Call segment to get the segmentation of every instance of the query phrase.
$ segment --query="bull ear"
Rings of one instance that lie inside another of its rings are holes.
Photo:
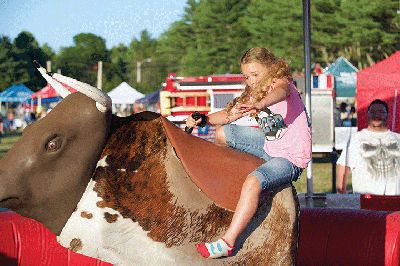
[[[102,112],[105,112],[111,109],[112,102],[111,98],[107,94],[100,90],[88,84],[79,81],[69,77],[64,76],[60,74],[54,73],[50,74],[42,67],[36,62],[35,65],[39,65],[38,69],[42,76],[47,80],[49,84],[53,86],[60,95],[64,98],[71,93],[64,87],[61,83],[65,84],[71,87],[84,94],[95,101],[97,109]],[[65,91],[68,93],[65,96]],[[58,91],[55,86],[59,89]]]

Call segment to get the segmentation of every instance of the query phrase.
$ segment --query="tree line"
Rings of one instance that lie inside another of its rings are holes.
[[[73,46],[63,47],[57,53],[47,44],[40,45],[32,33],[23,31],[13,40],[6,36],[0,36],[0,91],[15,83],[23,83],[36,92],[46,84],[35,70],[31,61],[36,60],[45,66],[48,60],[52,60],[52,72],[59,71],[63,74],[94,85],[97,79],[97,61],[103,61],[103,89],[107,92],[124,81],[145,94],[159,89],[168,73],[176,73],[181,76],[219,74],[240,72],[239,59],[243,52],[253,46],[264,46],[270,48],[274,53],[287,59],[295,71],[303,73],[303,38],[302,1],[282,0],[218,0],[187,0],[184,14],[157,38],[153,38],[147,30],[142,31],[138,38],[134,37],[128,46],[120,44],[107,50],[105,39],[92,33],[80,33],[73,37]],[[333,62],[338,56],[344,56],[357,67],[361,69],[383,59],[400,48],[400,29],[397,8],[398,0],[312,0],[311,5],[311,18],[312,62],[319,63],[323,66]],[[141,82],[137,83],[138,66],[140,64]]]

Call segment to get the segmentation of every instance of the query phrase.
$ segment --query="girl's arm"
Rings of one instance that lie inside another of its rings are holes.
[[[273,83],[273,89],[269,92],[265,98],[264,98],[259,102],[254,104],[254,107],[258,110],[260,110],[264,108],[264,107],[268,107],[284,100],[288,97],[290,93],[288,80],[286,79],[276,79]]]
[[[223,125],[231,123],[244,116],[246,111],[235,106],[232,108],[229,113],[226,109],[222,110],[209,115],[208,116],[207,123],[211,125]]]
[[[250,113],[255,113],[262,109],[266,107],[268,107],[284,100],[289,96],[290,92],[289,85],[289,81],[285,78],[281,78],[283,79],[275,79],[272,84],[272,88],[270,92],[260,101],[256,103],[243,104],[239,105],[239,108],[246,109],[250,111]]]
[[[234,106],[229,113],[224,109],[220,111],[207,115],[207,124],[215,126],[218,125],[223,125],[228,124],[234,121],[235,121],[245,115],[246,111],[246,110],[238,108],[239,107]],[[195,127],[200,124],[202,119],[195,120],[190,116],[189,115],[186,122],[186,126],[191,127]]]

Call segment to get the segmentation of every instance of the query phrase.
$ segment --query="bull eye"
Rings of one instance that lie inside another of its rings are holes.
[[[46,147],[46,151],[50,152],[54,152],[58,150],[61,146],[61,142],[62,143],[60,138],[58,137],[56,137],[52,139],[47,142]]]

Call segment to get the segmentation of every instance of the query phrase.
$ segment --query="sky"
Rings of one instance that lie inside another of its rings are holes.
[[[121,43],[127,45],[135,38],[139,39],[141,31],[146,29],[153,38],[157,38],[163,32],[175,21],[182,19],[187,0],[0,0],[0,35],[8,36],[12,40],[22,31],[26,30],[32,33],[41,46],[46,43],[57,52],[62,47],[73,46],[73,36],[82,33],[92,33],[104,38],[108,49]]]

